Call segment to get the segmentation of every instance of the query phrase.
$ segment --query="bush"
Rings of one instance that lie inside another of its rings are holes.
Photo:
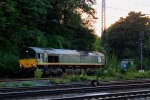
[[[115,55],[113,55],[107,59],[107,66],[105,67],[110,68],[116,68],[118,65],[117,61],[118,63],[117,58]]]
[[[60,78],[50,78],[50,83],[57,83],[55,84],[62,83],[73,82],[77,82],[90,81],[94,79],[97,79],[93,76],[81,75],[69,75],[65,74]]]
[[[96,77],[98,77],[105,76],[107,72],[106,70],[104,71],[100,68],[96,70]]]
[[[107,64],[105,70],[106,71],[104,75],[108,77],[115,77],[116,75],[116,70],[118,67],[118,61],[116,56],[114,55],[110,56],[112,57],[108,57],[107,62]]]
[[[149,58],[144,58],[143,61],[144,70],[150,70],[150,63]]]
[[[108,68],[106,76],[109,77],[115,77],[116,76],[116,72],[115,68]]]
[[[40,79],[41,78],[43,74],[42,70],[37,68],[34,72],[34,78],[36,79]]]
[[[68,78],[71,82],[80,81],[81,81],[81,79],[79,75],[72,75],[68,76]],[[66,78],[67,78],[67,77],[66,76]]]
[[[10,53],[6,53],[0,52],[0,76],[11,76],[18,73],[19,69],[19,62],[17,61],[19,61],[18,57]]]
[[[132,72],[127,72],[126,75],[123,75],[123,79],[127,80],[134,79],[139,79],[146,78],[150,78],[150,72],[148,71],[142,73],[136,72],[138,71],[134,71]]]

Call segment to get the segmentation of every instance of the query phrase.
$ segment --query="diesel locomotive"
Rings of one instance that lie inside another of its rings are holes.
[[[92,71],[93,69],[103,67],[105,64],[105,59],[104,54],[103,54],[99,52],[89,52],[73,50],[63,49],[46,48],[32,47],[28,47],[23,50],[19,61],[21,70],[22,69],[34,69],[38,68],[43,70],[46,73],[56,73],[71,72],[74,70],[75,72],[88,71]]]

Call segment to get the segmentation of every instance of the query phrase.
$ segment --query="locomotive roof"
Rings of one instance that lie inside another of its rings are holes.
[[[78,54],[80,53],[76,50],[60,49],[46,48],[33,47],[29,47],[29,48],[34,50],[34,51],[38,53],[42,53],[47,52],[49,54]]]
[[[49,54],[69,54],[82,55],[92,55],[90,56],[94,55],[98,55],[103,56],[103,54],[99,52],[87,52],[74,50],[62,49],[46,48],[32,47],[28,47],[33,50],[37,53],[42,53],[47,52]]]
[[[33,50],[37,53],[43,53],[45,52],[41,49],[43,48],[35,47],[27,47]]]

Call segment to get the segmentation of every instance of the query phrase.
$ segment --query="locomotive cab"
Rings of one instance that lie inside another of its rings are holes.
[[[36,52],[33,50],[29,48],[25,48],[22,53],[20,57],[19,64],[20,62],[20,68],[27,68],[36,67]]]

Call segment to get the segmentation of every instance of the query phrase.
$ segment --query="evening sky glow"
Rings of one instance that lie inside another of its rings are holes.
[[[150,0],[106,0],[106,26],[107,28],[112,24],[119,20],[121,18],[119,17],[123,17],[127,16],[130,11],[141,12],[144,14],[150,14]],[[93,7],[95,8],[97,12],[96,16],[98,17],[96,24],[96,34],[99,36],[101,36],[101,4],[102,0],[97,0],[97,4]]]

